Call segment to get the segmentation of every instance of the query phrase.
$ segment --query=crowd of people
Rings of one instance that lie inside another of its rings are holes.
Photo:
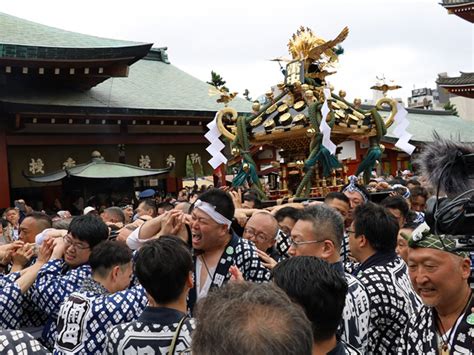
[[[53,216],[31,210],[23,200],[4,211],[0,239],[0,353],[5,354],[230,354],[472,354],[474,350],[474,300],[470,284],[471,264],[470,255],[453,247],[453,240],[434,232],[424,221],[426,204],[430,194],[422,180],[407,175],[388,181],[375,179],[365,187],[354,177],[338,192],[330,192],[323,201],[307,201],[262,208],[257,194],[252,191],[210,188],[203,192],[181,191],[176,199],[158,202],[150,189],[141,193],[138,204],[107,207],[87,206],[79,217],[65,211],[59,211]],[[372,202],[370,191],[388,191],[387,197],[377,203]]]

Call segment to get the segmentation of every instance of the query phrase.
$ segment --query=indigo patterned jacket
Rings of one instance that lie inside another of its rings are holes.
[[[91,276],[91,269],[89,265],[85,264],[73,269],[68,269],[63,259],[54,259],[45,264],[39,271],[35,284],[35,291],[31,296],[32,300],[38,308],[42,309],[47,314],[48,318],[43,330],[42,337],[42,341],[48,348],[52,349],[57,335],[56,327],[57,315],[63,301],[73,292],[78,290],[82,285],[83,281]]]
[[[105,349],[106,333],[111,327],[125,322],[129,322],[138,318],[145,308],[148,302],[143,286],[137,286],[118,292],[110,293],[100,284],[91,278],[86,278],[80,290],[71,294],[61,306],[58,314],[57,327],[57,337],[54,347],[54,354],[102,354]]]

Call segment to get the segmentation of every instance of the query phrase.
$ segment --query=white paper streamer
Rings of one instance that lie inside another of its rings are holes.
[[[205,149],[208,151],[212,158],[208,161],[211,166],[215,169],[219,167],[223,163],[227,163],[227,158],[223,155],[221,151],[225,146],[219,138],[221,134],[217,126],[217,112],[214,119],[214,120],[210,122],[207,126],[209,130],[205,135],[205,137],[211,144]]]
[[[397,112],[394,118],[395,127],[393,131],[395,137],[399,138],[395,145],[398,148],[402,150],[411,155],[416,147],[408,142],[411,139],[412,135],[406,131],[407,127],[409,126],[409,122],[407,118],[408,113],[405,109],[401,103],[397,103]]]
[[[327,102],[327,98],[330,97],[331,93],[329,88],[325,88],[324,91],[325,99],[321,109],[322,118],[321,123],[319,128],[323,135],[322,145],[327,148],[332,155],[334,155],[336,151],[336,146],[330,139],[331,129],[327,123],[326,118],[330,111]]]

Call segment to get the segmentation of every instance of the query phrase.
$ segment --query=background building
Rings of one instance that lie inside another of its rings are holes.
[[[203,163],[210,159],[206,149],[208,143],[205,139],[206,125],[223,106],[208,94],[210,86],[170,64],[165,48],[151,48],[153,44],[105,39],[56,29],[0,13],[0,165],[0,207],[11,206],[14,199],[22,197],[31,201],[49,201],[55,197],[63,200],[74,198],[75,188],[61,181],[44,185],[29,181],[22,174],[41,175],[56,171],[73,160],[77,164],[88,163],[93,151],[99,151],[106,161],[158,169],[166,167],[168,162],[174,162],[176,168],[165,181],[152,178],[134,179],[135,188],[155,187],[168,191],[176,191],[180,185],[180,179],[186,175],[186,155],[198,153]],[[237,98],[232,105],[239,111],[250,112],[250,102]],[[203,164],[205,174],[213,173],[208,164]]]

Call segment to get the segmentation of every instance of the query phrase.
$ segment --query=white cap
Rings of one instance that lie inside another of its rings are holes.
[[[96,210],[95,209],[95,208],[91,206],[88,206],[84,208],[83,213],[85,215],[86,215],[91,212]]]

